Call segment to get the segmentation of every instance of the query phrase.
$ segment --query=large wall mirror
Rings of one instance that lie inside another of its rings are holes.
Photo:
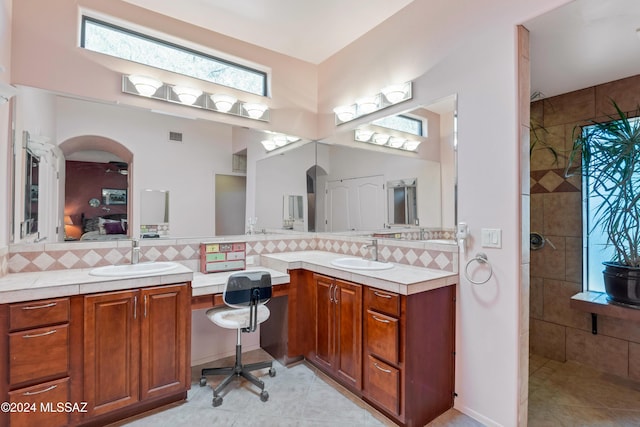
[[[167,116],[149,111],[56,95],[32,88],[22,88],[17,101],[23,113],[16,129],[47,128],[41,118],[49,116],[51,148],[60,181],[48,179],[42,182],[42,159],[40,163],[37,224],[41,234],[49,229],[47,241],[80,240],[83,233],[72,230],[82,227],[87,218],[108,219],[122,223],[121,238],[139,237],[143,234],[169,238],[217,236],[215,214],[219,209],[214,178],[220,174],[246,176],[246,200],[224,210],[244,216],[243,222],[255,232],[321,232],[369,234],[400,227],[428,230],[453,230],[455,222],[455,128],[456,100],[454,96],[402,113],[423,120],[428,133],[415,153],[356,141],[353,129],[338,127],[335,134],[319,141],[300,141],[267,154],[260,143],[265,134],[259,131],[220,123]],[[78,186],[85,181],[66,171],[65,163],[74,162],[82,168],[95,161],[80,155],[101,156],[101,179],[106,179],[95,192],[78,202],[84,218],[66,213],[65,186]],[[26,202],[32,198],[26,192],[26,157],[16,163],[14,221],[25,224]],[[246,156],[246,170],[237,170],[233,159],[239,152]],[[184,143],[171,142],[168,134],[177,131],[184,133]],[[37,239],[22,239],[19,232],[14,234],[14,243],[29,243]],[[115,196],[105,204],[102,190],[111,191]],[[159,225],[166,229],[149,229],[145,225]],[[89,205],[93,198],[100,202],[97,206]],[[34,108],[39,109],[38,114],[27,114]],[[148,194],[145,189],[163,189]]]

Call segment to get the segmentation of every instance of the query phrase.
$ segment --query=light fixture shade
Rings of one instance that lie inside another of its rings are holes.
[[[388,136],[390,135],[376,133],[373,136],[372,142],[375,144],[379,145],[383,145],[386,144],[390,137]]]
[[[388,146],[395,148],[399,148],[403,146],[407,140],[406,139],[406,138],[395,136],[391,136],[388,142]]]
[[[419,141],[410,140],[405,143],[403,148],[410,151],[414,151],[417,149],[421,142]]]
[[[233,96],[225,94],[211,94],[210,97],[214,104],[217,110],[223,112],[229,112],[233,106],[237,102],[237,98]]]
[[[343,122],[349,121],[355,118],[355,106],[351,105],[345,105],[337,107],[333,110],[339,120]]]
[[[243,107],[250,118],[257,119],[261,118],[266,110],[267,110],[267,106],[263,104],[257,103],[244,103]]]
[[[382,89],[381,93],[382,92],[385,97],[390,103],[394,104],[403,100],[404,100],[407,95],[408,84],[400,84],[390,85]]]
[[[135,75],[129,75],[128,78],[140,95],[147,96],[152,96],[163,84],[162,82],[156,79],[147,76]]]
[[[64,215],[64,225],[74,225],[73,221],[72,220],[70,215]]]
[[[356,101],[358,113],[358,115],[362,115],[372,113],[370,112],[376,111],[379,107],[378,96],[368,96],[359,99]]]
[[[265,150],[270,151],[275,150],[273,149],[277,148],[276,143],[272,140],[262,140],[261,143],[265,149]]]
[[[356,129],[355,134],[355,139],[358,141],[365,142],[369,142],[374,133],[373,131],[366,129]]]
[[[201,90],[188,87],[180,86],[172,86],[172,89],[182,103],[190,105],[193,105],[198,98],[203,94]]]

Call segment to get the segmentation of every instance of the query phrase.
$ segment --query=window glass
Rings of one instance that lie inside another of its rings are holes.
[[[406,116],[400,115],[386,117],[373,121],[373,124],[395,130],[408,133],[419,136],[423,136],[422,127],[422,120],[417,119]]]
[[[259,95],[266,96],[266,73],[237,64],[148,36],[84,16],[82,26],[81,47],[101,53],[211,82]]]

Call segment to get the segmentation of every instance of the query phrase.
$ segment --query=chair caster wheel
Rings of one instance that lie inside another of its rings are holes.
[[[260,398],[262,402],[264,402],[268,401],[269,397],[269,395],[267,391],[262,391],[260,394]]]
[[[276,376],[276,372],[275,368],[270,368],[269,371],[269,375],[270,377],[274,377]]]
[[[217,407],[221,405],[223,402],[223,398],[219,396],[215,396],[213,399],[212,404],[213,407]]]
[[[199,385],[202,387],[206,386],[207,382],[207,381],[206,377],[202,376],[204,377],[201,377],[199,381]]]

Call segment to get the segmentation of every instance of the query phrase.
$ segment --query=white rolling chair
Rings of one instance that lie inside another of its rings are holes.
[[[237,330],[236,358],[234,367],[210,368],[202,369],[200,382],[200,386],[206,386],[206,375],[230,374],[213,390],[213,400],[212,405],[216,407],[222,404],[223,399],[220,395],[220,391],[236,377],[243,377],[261,389],[260,397],[263,402],[267,401],[269,397],[262,381],[249,372],[255,370],[269,368],[269,374],[272,378],[276,373],[271,361],[242,365],[241,332],[254,332],[258,325],[269,318],[270,312],[265,305],[272,295],[271,275],[264,271],[242,271],[231,275],[226,282],[223,294],[224,304],[231,308],[215,308],[208,310],[206,314],[210,320],[220,327]]]

